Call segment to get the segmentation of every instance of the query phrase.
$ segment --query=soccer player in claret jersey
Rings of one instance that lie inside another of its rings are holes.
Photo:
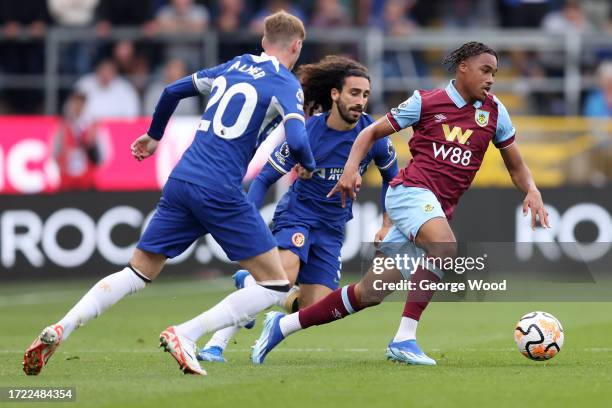
[[[37,375],[61,342],[66,340],[72,331],[103,313],[123,297],[142,289],[160,273],[166,259],[179,255],[201,236],[210,233],[221,246],[231,260],[237,261],[255,276],[257,284],[231,294],[212,309],[183,324],[169,327],[160,334],[160,343],[175,359],[184,373],[206,375],[196,359],[195,341],[204,334],[235,324],[273,305],[282,303],[290,287],[276,247],[276,241],[255,207],[247,201],[240,185],[247,167],[257,147],[274,127],[282,121],[286,130],[287,142],[293,155],[303,168],[303,177],[309,177],[316,166],[308,141],[303,110],[303,92],[297,79],[290,71],[299,57],[305,32],[302,22],[290,14],[279,12],[265,18],[262,46],[265,52],[260,55],[242,55],[216,67],[200,71],[168,86],[160,97],[148,133],[138,138],[131,146],[134,159],[143,160],[153,154],[169,120],[180,99],[201,94],[211,94],[193,142],[174,169],[165,185],[154,216],[137,245],[129,265],[121,271],[103,278],[57,323],[44,329],[25,352],[23,368],[27,375]]]
[[[327,194],[339,179],[354,141],[359,133],[374,121],[365,111],[370,91],[370,83],[367,70],[364,66],[348,58],[337,56],[329,56],[317,63],[302,65],[296,72],[304,90],[306,113],[311,114],[313,110],[321,110],[325,112],[310,117],[306,123],[310,144],[318,167],[310,179],[297,179],[280,201],[274,215],[272,232],[277,240],[283,265],[291,283],[299,282],[298,303],[300,308],[306,307],[324,297],[338,288],[341,268],[341,250],[344,239],[345,225],[352,217],[350,201],[343,207],[338,196],[327,198]],[[359,171],[361,175],[373,160],[380,171],[383,181],[381,200],[383,211],[383,224],[374,239],[381,240],[389,230],[391,223],[384,209],[384,199],[389,182],[398,174],[396,155],[390,139],[386,136],[376,141],[359,164]],[[286,142],[279,145],[270,156],[268,161],[249,189],[248,199],[260,208],[268,188],[297,164]],[[222,354],[229,341],[238,330],[239,325],[218,331],[199,353],[197,358],[207,361],[225,361]],[[238,287],[254,284],[247,271],[238,271],[234,278]]]
[[[456,239],[448,222],[460,197],[469,187],[481,164],[490,141],[498,148],[510,175],[517,188],[526,194],[523,204],[524,215],[531,211],[532,228],[536,227],[536,216],[544,228],[549,226],[542,199],[529,170],[522,159],[515,141],[515,132],[506,109],[497,97],[490,93],[498,63],[496,51],[481,43],[469,42],[452,52],[444,61],[455,77],[446,88],[429,91],[415,91],[411,97],[360,133],[354,144],[342,176],[329,195],[339,192],[343,202],[347,196],[354,200],[361,183],[357,165],[375,141],[409,126],[413,127],[414,132],[409,145],[413,158],[391,183],[386,198],[386,207],[393,225],[380,247],[385,256],[393,257],[399,245],[412,245],[434,259],[456,256]],[[287,316],[277,312],[268,312],[262,333],[253,348],[252,357],[254,364],[262,363],[269,352],[288,335],[310,326],[325,324],[381,302],[392,291],[378,290],[373,281],[394,282],[402,281],[402,273],[418,287],[421,280],[437,282],[441,279],[441,270],[429,270],[419,267],[414,272],[390,268],[377,275],[371,267],[360,282],[339,289],[312,306]],[[422,313],[433,295],[433,291],[411,291],[406,303],[398,331],[387,347],[387,359],[413,364],[436,365],[435,361],[426,355],[416,343],[416,329]]]

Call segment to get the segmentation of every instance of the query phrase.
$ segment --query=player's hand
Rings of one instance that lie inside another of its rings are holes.
[[[346,196],[350,197],[354,201],[359,190],[361,186],[362,180],[361,176],[359,174],[357,169],[354,170],[345,168],[342,175],[336,184],[332,189],[327,195],[328,199],[329,198],[339,191],[340,195],[342,208],[346,208]]]
[[[384,239],[393,225],[393,224],[386,210],[383,214],[383,220],[382,225],[378,232],[376,232],[374,239],[374,244],[376,248],[379,248],[380,244]]]
[[[131,148],[131,152],[133,156],[136,160],[141,161],[150,156],[154,153],[158,145],[158,141],[154,139],[147,134],[144,134],[138,138],[132,143]]]
[[[379,245],[387,235],[391,227],[392,226],[387,226],[383,225],[376,233],[374,239],[374,243],[377,248]]]
[[[299,164],[294,165],[294,169],[296,172],[298,177],[302,179],[310,179],[312,176],[313,174],[314,173],[306,169]]]
[[[540,192],[536,188],[528,192],[524,200],[523,205],[523,216],[527,216],[529,211],[531,212],[531,226],[534,231],[536,227],[536,215],[539,220],[542,227],[546,228],[550,228],[548,217],[548,213],[545,208]]]

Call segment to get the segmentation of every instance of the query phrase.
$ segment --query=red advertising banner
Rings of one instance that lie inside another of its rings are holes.
[[[53,117],[1,117],[0,122],[0,193],[29,193],[48,192],[56,190],[59,185],[59,175],[56,164],[51,160],[51,141],[59,121]]]
[[[130,152],[130,144],[139,136],[146,132],[150,123],[150,118],[107,120],[98,125],[98,138],[101,149],[101,161],[94,172],[94,189],[101,191],[121,191],[160,190],[171,171],[187,147],[191,144],[200,119],[196,117],[178,117],[171,120],[154,156],[141,162],[135,161]],[[0,117],[0,194],[21,194],[52,193],[58,191],[60,184],[60,170],[53,156],[54,139],[59,127],[59,119],[55,117],[26,117]],[[253,160],[246,174],[245,180],[250,180],[257,174],[272,149],[282,139],[282,132],[277,131],[267,139]]]

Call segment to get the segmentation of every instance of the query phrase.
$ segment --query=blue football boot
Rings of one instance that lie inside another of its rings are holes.
[[[263,363],[266,356],[269,352],[285,338],[281,332],[279,322],[281,318],[285,316],[285,314],[280,312],[272,311],[266,314],[263,331],[253,347],[252,348],[251,357],[253,364],[259,365]]]
[[[212,346],[210,347],[206,347],[201,349],[197,355],[197,360],[201,361],[214,362],[220,362],[224,363],[226,360],[223,356],[223,348],[216,346]]]
[[[387,348],[386,354],[387,360],[406,363],[406,364],[419,365],[436,365],[436,361],[426,355],[417,344],[415,339],[398,342],[390,342]]]

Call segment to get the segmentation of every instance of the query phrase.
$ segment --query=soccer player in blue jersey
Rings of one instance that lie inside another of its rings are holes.
[[[277,240],[283,265],[290,281],[299,283],[299,307],[309,306],[338,288],[341,268],[341,250],[344,239],[346,222],[352,218],[351,202],[344,209],[338,196],[327,198],[327,194],[339,178],[354,141],[361,130],[373,123],[373,119],[365,113],[370,91],[370,82],[367,70],[364,66],[348,58],[337,56],[329,56],[317,63],[302,65],[297,72],[305,94],[306,114],[317,108],[325,112],[310,117],[306,123],[310,144],[317,163],[317,169],[311,179],[297,179],[278,204],[274,215],[272,232]],[[384,209],[384,199],[389,183],[398,172],[395,150],[389,138],[381,138],[372,147],[360,163],[359,170],[362,175],[373,160],[380,172],[383,180],[381,199],[383,211],[383,225],[374,238],[381,241],[392,225]],[[266,191],[282,176],[291,171],[297,163],[285,141],[277,147],[270,156],[267,163],[252,184],[247,198],[259,208],[262,204]],[[207,361],[225,361],[222,354],[229,341],[241,327],[235,325],[216,332],[199,354],[199,359]],[[238,271],[235,278],[239,287],[255,283],[246,271]]]
[[[262,45],[265,52],[260,55],[245,54],[213,68],[200,71],[168,86],[160,98],[148,132],[132,144],[132,155],[140,161],[153,154],[171,115],[181,99],[205,94],[210,96],[193,142],[174,169],[165,185],[154,216],[141,238],[127,268],[102,279],[57,323],[44,329],[25,352],[23,368],[27,375],[38,375],[61,341],[66,340],[72,331],[103,313],[123,297],[142,289],[159,274],[166,260],[180,254],[201,236],[210,233],[230,258],[252,272],[257,284],[231,294],[212,309],[183,324],[169,327],[160,334],[161,345],[175,358],[184,373],[205,375],[195,356],[195,342],[202,335],[240,322],[271,306],[282,303],[290,286],[276,246],[276,241],[254,205],[248,202],[241,188],[241,182],[255,150],[271,130],[282,121],[286,132],[286,140],[293,156],[302,167],[304,177],[310,176],[316,165],[308,142],[303,109],[303,92],[297,79],[290,71],[299,57],[305,32],[302,22],[290,14],[278,12],[265,19]]]

